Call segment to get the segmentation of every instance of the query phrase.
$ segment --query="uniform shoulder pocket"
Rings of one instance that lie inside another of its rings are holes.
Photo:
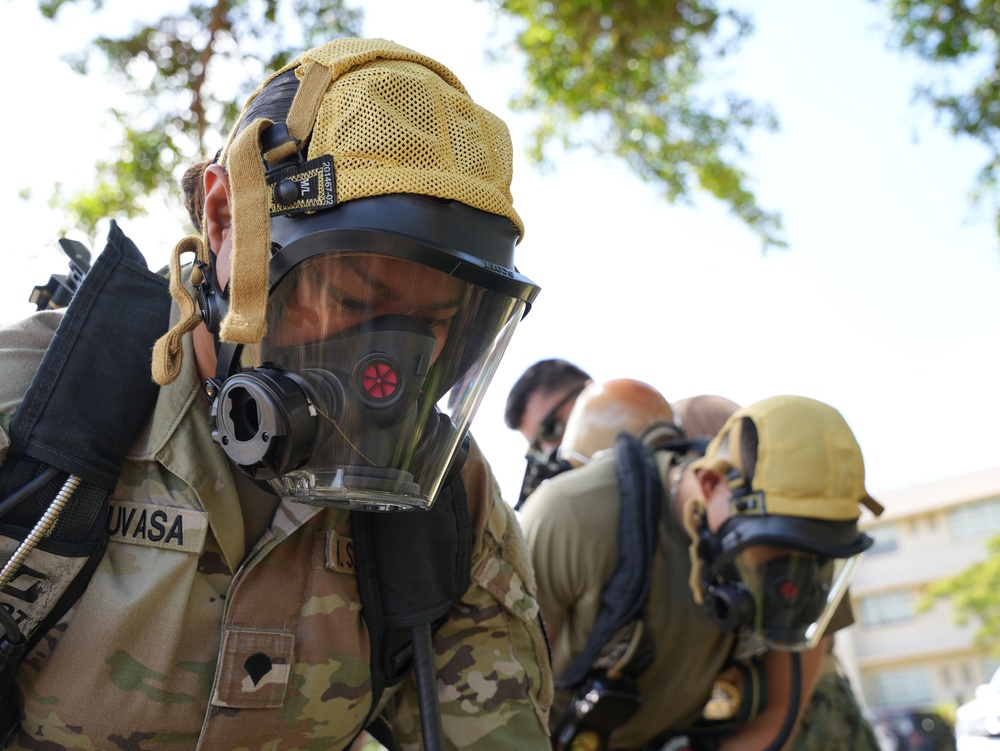
[[[543,726],[547,728],[548,715],[553,695],[553,680],[550,649],[540,613],[536,584],[525,538],[510,508],[499,500],[492,509],[484,531],[482,554],[473,567],[473,581],[502,606],[503,610],[515,617],[508,620],[513,649],[519,654],[532,687],[528,694]]]
[[[539,612],[536,584],[525,539],[515,519],[510,516],[508,507],[501,502],[495,504],[488,518],[484,533],[482,557],[474,567],[473,576],[474,581],[489,592],[506,608],[526,621],[536,621]]]

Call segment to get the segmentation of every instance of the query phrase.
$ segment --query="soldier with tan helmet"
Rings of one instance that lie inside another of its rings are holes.
[[[514,269],[513,252],[525,229],[511,199],[512,147],[506,124],[476,103],[444,64],[382,39],[337,39],[304,53],[268,78],[246,103],[228,142],[204,174],[203,235],[180,242],[171,261],[172,325],[153,350],[152,375],[161,386],[151,413],[136,414],[141,428],[106,509],[108,546],[74,612],[44,635],[17,675],[22,714],[9,748],[278,749],[346,749],[364,728],[413,748],[547,749],[551,675],[525,542],[468,427],[515,327],[539,289]],[[3,428],[7,427],[60,319],[56,314],[41,315],[0,334]],[[103,329],[92,333],[119,349],[134,345]],[[135,247],[114,226],[108,247]],[[126,376],[148,381],[147,368]]]
[[[593,456],[586,465],[556,477],[537,490],[521,517],[536,571],[540,604],[552,639],[558,710],[552,716],[558,748],[660,749],[665,748],[780,749],[789,744],[815,684],[826,635],[850,623],[851,615],[844,594],[860,557],[872,540],[856,528],[861,506],[880,510],[864,488],[864,467],[859,446],[841,414],[824,403],[796,395],[768,398],[734,412],[700,458],[667,450],[653,451],[623,433],[611,451]],[[639,495],[654,498],[627,528]],[[637,572],[635,550],[649,550],[640,559],[649,570]],[[593,633],[602,631],[610,637],[594,646]],[[616,595],[641,581],[634,594]],[[623,612],[626,620],[608,617]]]
[[[740,405],[721,395],[703,394],[672,401],[665,410],[666,400],[652,387],[637,381],[622,379],[616,381],[594,385],[581,394],[578,408],[570,415],[561,450],[570,463],[579,466],[612,447],[621,429],[641,437],[653,446],[664,440],[677,440],[679,427],[692,450],[704,452],[708,440],[717,434]],[[815,692],[804,713],[801,725],[794,739],[792,750],[823,749],[830,751],[874,751],[876,747],[872,727],[864,717],[851,685],[839,670],[831,650],[827,649],[822,662]],[[827,640],[832,648],[833,636]]]

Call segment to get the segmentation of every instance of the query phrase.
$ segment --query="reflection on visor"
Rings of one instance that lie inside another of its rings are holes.
[[[242,349],[242,372],[225,380],[213,409],[217,427],[213,434],[240,467],[256,478],[269,481],[283,497],[320,505],[386,510],[429,506],[444,480],[490,379],[524,309],[525,303],[411,261],[377,254],[348,251],[310,257],[281,280],[271,294],[268,307],[268,334],[260,345]]]
[[[337,253],[310,259],[299,266],[276,290],[268,314],[271,346],[283,347],[320,341],[377,317],[389,315],[402,315],[427,324],[437,340],[434,356],[440,355],[453,321],[463,306],[468,285],[460,280],[410,261],[369,253]]]
[[[733,563],[740,581],[754,601],[753,623],[750,627],[770,648],[796,651],[814,648],[822,636],[828,623],[845,592],[860,556],[844,559],[831,559],[796,551],[759,546],[746,548],[736,556]]]

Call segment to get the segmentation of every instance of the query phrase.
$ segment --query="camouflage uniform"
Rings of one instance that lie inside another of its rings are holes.
[[[229,461],[211,438],[189,340],[183,375],[160,391],[154,414],[128,456],[109,509],[109,549],[75,611],[49,632],[23,664],[17,681],[24,704],[24,721],[11,749],[131,749],[338,749],[347,746],[360,730],[372,702],[368,631],[361,612],[348,512],[282,501],[270,526],[250,552],[245,550],[242,512]],[[551,676],[524,539],[475,444],[463,471],[473,528],[471,586],[433,637],[444,733],[449,748],[547,749],[547,716],[551,695]],[[60,316],[40,314],[0,332],[0,424],[5,430]],[[403,749],[420,748],[420,730],[413,676],[383,699]]]
[[[810,702],[801,720],[799,728],[790,751],[879,751],[880,747],[871,724],[865,719],[847,678],[840,673],[834,656],[829,654],[824,656],[821,672]]]

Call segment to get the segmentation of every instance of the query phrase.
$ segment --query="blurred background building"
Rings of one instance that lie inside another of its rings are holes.
[[[973,639],[978,623],[957,624],[951,602],[941,599],[926,607],[926,593],[929,583],[955,574],[988,556],[986,541],[1000,533],[1000,467],[876,495],[887,511],[879,518],[863,517],[862,525],[876,539],[850,586],[856,624],[837,637],[837,655],[863,702],[877,713],[903,707],[932,708],[963,703],[973,697],[977,686],[987,682],[1000,662],[987,656]]]

